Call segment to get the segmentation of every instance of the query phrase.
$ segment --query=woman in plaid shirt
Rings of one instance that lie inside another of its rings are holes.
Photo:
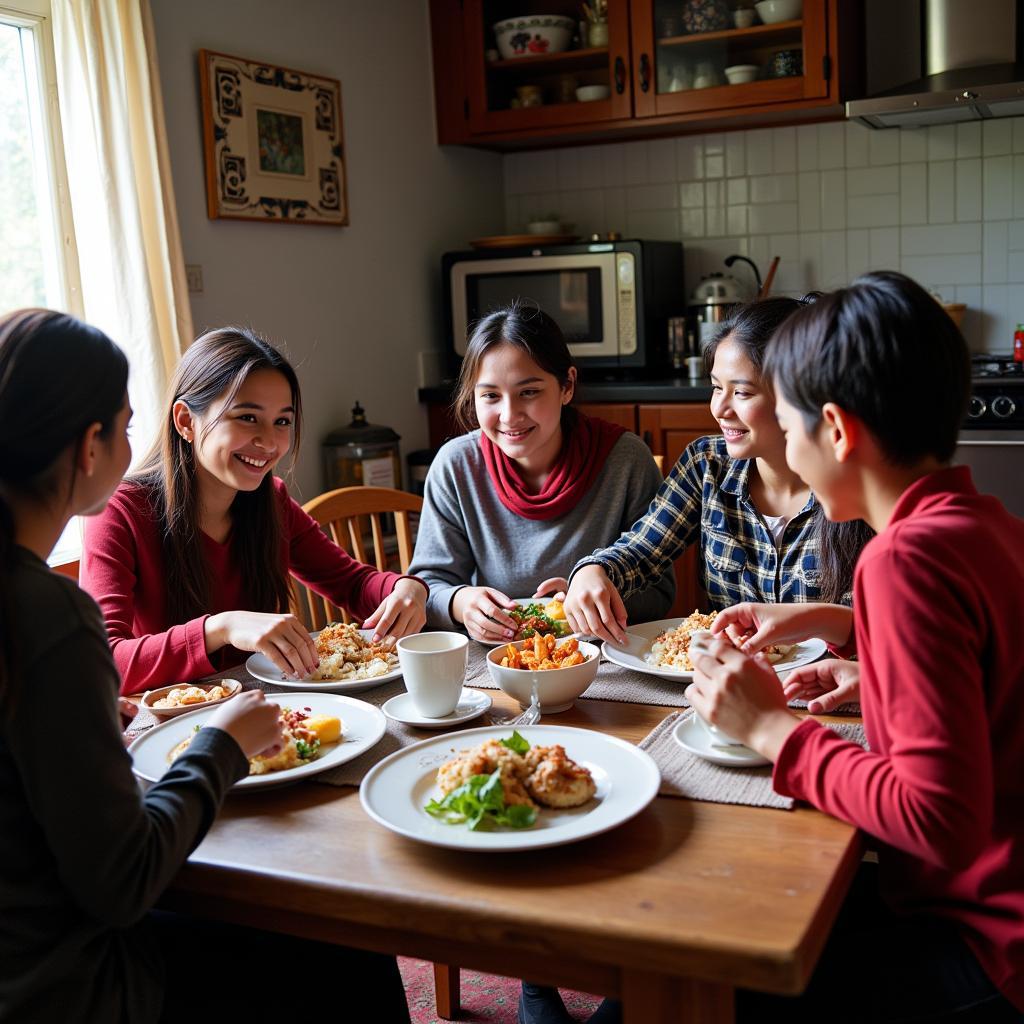
[[[775,330],[803,303],[792,298],[775,297],[746,305],[725,323],[705,353],[713,385],[711,408],[723,435],[701,438],[689,445],[660,487],[646,514],[613,544],[576,563],[564,606],[572,629],[622,643],[626,617],[623,600],[671,570],[673,561],[691,544],[700,543],[702,583],[711,609],[721,609],[740,602],[848,601],[856,555],[871,534],[863,524],[827,524],[809,488],[785,463],[785,438],[775,418],[773,391],[760,373],[765,349]]]

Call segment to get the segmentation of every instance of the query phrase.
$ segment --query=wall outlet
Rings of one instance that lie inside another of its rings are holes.
[[[197,264],[186,264],[185,268],[186,272],[187,285],[189,293],[203,293],[203,285],[202,266]]]

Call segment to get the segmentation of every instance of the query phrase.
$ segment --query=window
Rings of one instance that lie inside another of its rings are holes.
[[[81,315],[81,294],[56,101],[56,79],[49,19],[49,0],[16,0],[17,8],[0,4],[0,312],[30,306],[43,306]],[[50,562],[57,563],[77,559],[80,551],[79,525],[73,521],[53,552]]]

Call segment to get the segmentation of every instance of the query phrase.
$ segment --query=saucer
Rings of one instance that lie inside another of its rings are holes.
[[[707,731],[699,721],[695,711],[679,723],[673,731],[673,738],[686,750],[715,764],[730,767],[756,767],[771,764],[768,759],[744,746],[723,746],[715,745]]]
[[[448,715],[438,718],[423,717],[416,709],[411,696],[408,692],[401,693],[387,701],[381,709],[389,719],[420,728],[429,729],[441,729],[468,721],[482,714],[491,707],[492,701],[490,695],[470,688],[463,688],[456,708]]]

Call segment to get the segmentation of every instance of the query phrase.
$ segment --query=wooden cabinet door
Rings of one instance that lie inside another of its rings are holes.
[[[720,432],[718,426],[707,405],[671,404],[641,404],[638,408],[638,424],[640,436],[646,441],[655,454],[664,456],[664,472],[666,477],[689,443],[703,436]],[[707,611],[706,600],[698,578],[698,550],[691,546],[675,563],[677,594],[670,616],[686,616],[695,609]]]
[[[514,17],[519,7],[504,0],[463,0],[461,24],[465,62],[464,78],[469,136],[508,135],[520,132],[543,134],[564,126],[599,125],[632,117],[630,81],[629,0],[608,0],[607,39],[557,53],[542,52],[488,61],[485,55],[497,47],[494,23]],[[541,14],[567,16],[577,27],[582,17],[579,4],[571,0],[545,0]],[[535,106],[521,107],[517,92],[522,85],[539,87],[543,102]],[[608,97],[584,102],[577,100],[575,88],[590,85],[602,86],[608,89]]]
[[[576,403],[576,408],[582,413],[589,416],[597,417],[622,426],[626,429],[635,433],[638,433],[637,410],[637,405],[633,403]]]
[[[673,0],[631,0],[631,15],[634,106],[636,118],[693,114],[715,111],[762,112],[780,104],[797,104],[829,97],[833,76],[829,57],[829,19],[836,20],[836,0],[804,0],[802,16],[789,21],[738,28],[731,21],[709,31],[691,31],[687,23],[686,4]],[[754,68],[755,80],[734,85],[727,80],[725,68],[741,66]]]

